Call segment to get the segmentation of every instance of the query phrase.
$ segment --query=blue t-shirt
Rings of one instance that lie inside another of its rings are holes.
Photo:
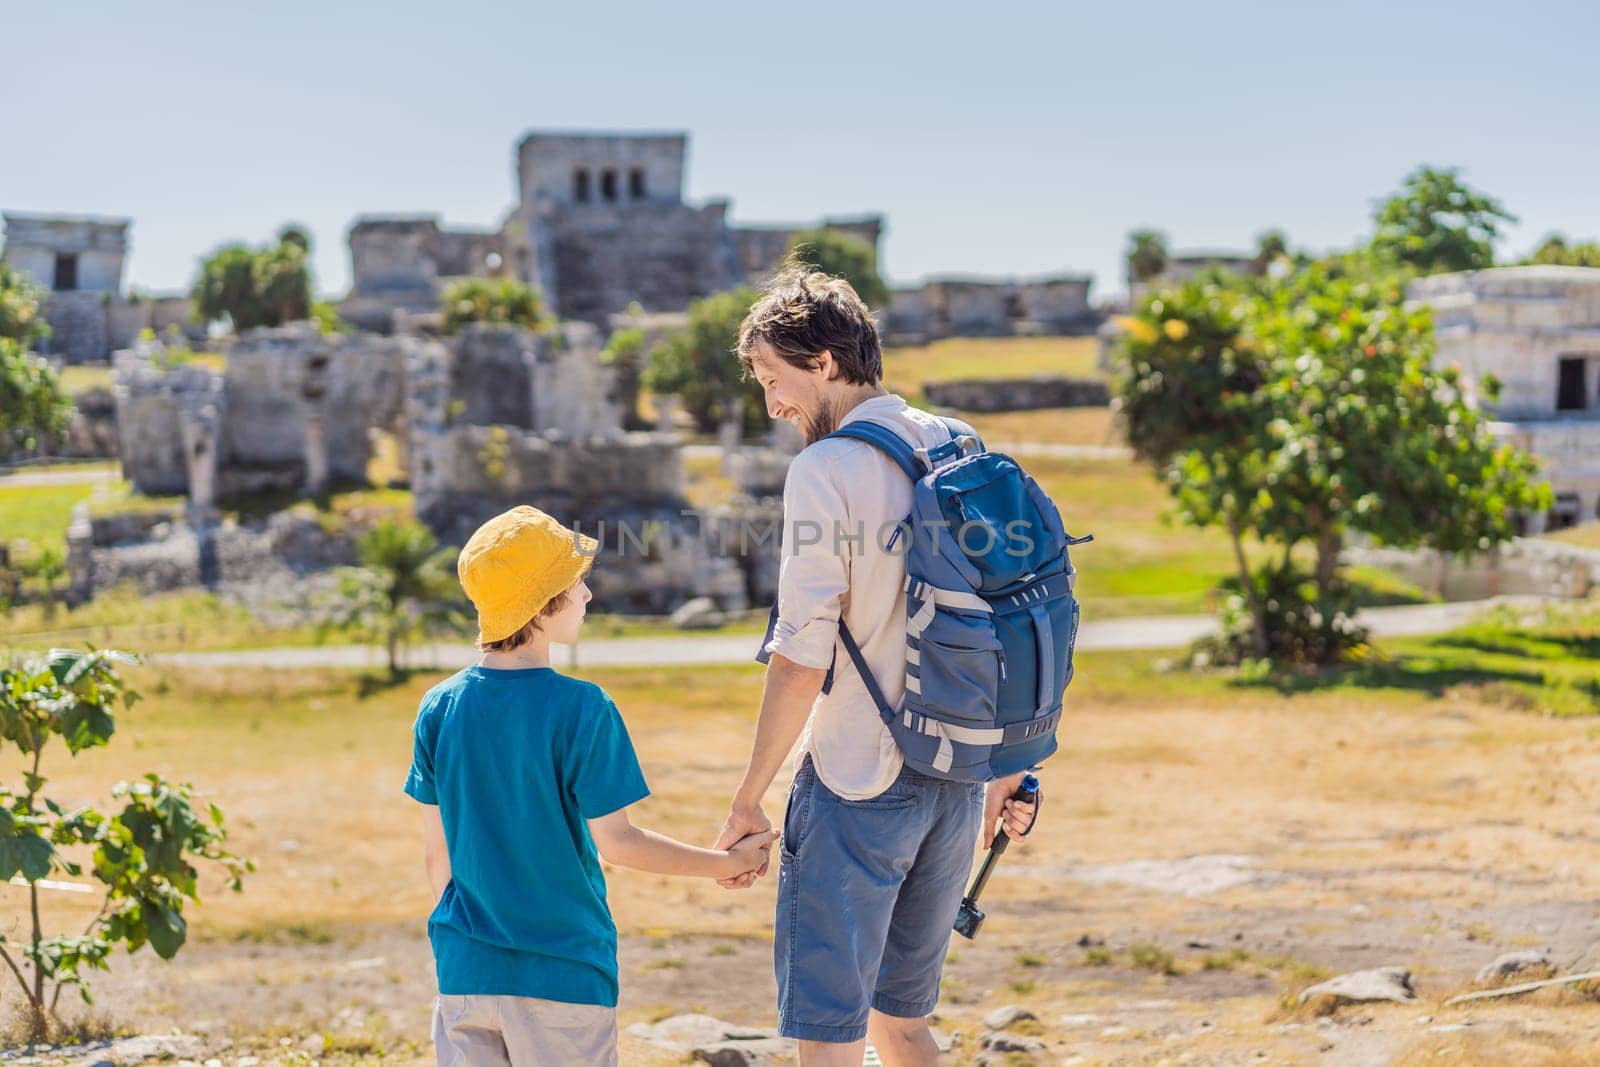
[[[474,665],[429,690],[421,702],[414,732],[414,756],[404,791],[420,802],[439,806],[453,876],[428,923],[441,995],[525,995],[563,1002],[616,1006],[618,990],[617,940],[597,851],[585,822],[644,799],[649,792],[621,715],[603,688],[544,668],[501,670]]]

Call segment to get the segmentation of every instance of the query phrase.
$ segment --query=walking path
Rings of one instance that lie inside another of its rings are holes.
[[[557,665],[590,667],[714,665],[752,662],[760,637],[752,633],[724,635],[602,639],[581,642],[575,649],[556,645],[554,659]],[[294,647],[206,652],[152,654],[149,658],[155,664],[183,667],[312,668],[371,668],[385,665],[382,649],[366,646]],[[1215,622],[1210,616],[1157,616],[1085,622],[1079,630],[1077,648],[1088,650],[1130,650],[1180,647],[1215,631]],[[1522,596],[1470,602],[1373,608],[1358,613],[1358,620],[1380,637],[1411,636],[1451,630],[1498,604],[1538,605],[1543,598]],[[477,653],[465,644],[413,646],[407,664],[417,669],[454,670],[476,661]]]
[[[98,469],[78,469],[60,470],[38,469],[19,469],[8,472],[0,471],[0,488],[13,488],[58,486],[78,484],[90,484],[118,481],[121,476],[117,467],[103,467]]]

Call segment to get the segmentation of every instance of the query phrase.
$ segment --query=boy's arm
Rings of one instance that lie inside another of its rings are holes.
[[[424,845],[424,862],[428,878],[433,891],[433,900],[436,907],[452,877],[450,864],[439,807],[435,805],[422,805],[422,822]]]
[[[602,857],[609,863],[657,874],[699,876],[722,879],[735,877],[763,866],[767,850],[778,835],[773,831],[739,842],[726,851],[700,848],[631,824],[625,807],[588,821],[590,832]]]

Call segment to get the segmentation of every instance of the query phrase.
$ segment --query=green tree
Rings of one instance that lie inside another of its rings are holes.
[[[1289,257],[1288,239],[1282,231],[1277,229],[1270,229],[1258,235],[1256,241],[1257,250],[1253,262],[1257,273],[1264,273],[1273,263]]]
[[[1130,233],[1125,258],[1129,282],[1147,282],[1161,275],[1166,270],[1169,260],[1166,236],[1160,232],[1150,229],[1140,229]]]
[[[1534,252],[1522,263],[1591,267],[1600,267],[1600,242],[1589,241],[1569,244],[1561,234],[1551,234],[1545,238]]]
[[[14,451],[30,452],[61,437],[65,433],[71,417],[72,403],[62,388],[59,378],[46,359],[28,351],[15,339],[0,336],[0,457]]]
[[[614,332],[599,356],[603,365],[614,367],[616,372],[615,387],[612,395],[622,408],[624,427],[633,430],[645,428],[645,424],[638,414],[638,402],[642,376],[647,362],[644,347],[645,335],[641,329],[630,327]]]
[[[1386,545],[1431,547],[1450,553],[1485,550],[1513,536],[1515,514],[1549,507],[1549,488],[1539,484],[1533,459],[1495,441],[1485,416],[1468,398],[1457,368],[1434,369],[1432,322],[1426,310],[1407,310],[1398,281],[1338,276],[1317,265],[1264,285],[1201,279],[1146,301],[1124,331],[1117,389],[1135,450],[1165,473],[1181,518],[1196,525],[1223,525],[1233,539],[1243,633],[1237,652],[1264,658],[1326,662],[1360,638],[1337,562],[1349,532],[1361,532]],[[1252,533],[1280,554],[1257,574],[1245,560],[1244,537]],[[1302,578],[1296,569],[1295,552],[1302,544],[1314,551],[1314,570]],[[1480,388],[1492,400],[1498,384],[1487,378]]]
[[[340,578],[340,601],[331,625],[383,643],[391,676],[401,675],[401,655],[411,640],[433,623],[457,621],[460,617],[460,598],[453,567],[456,549],[440,547],[432,532],[418,522],[386,518],[364,533],[356,542],[360,567],[347,570]]]
[[[679,395],[701,433],[715,432],[729,403],[741,405],[746,433],[761,433],[770,422],[758,382],[744,378],[735,354],[740,324],[760,294],[752,288],[742,287],[703,298],[691,304],[687,326],[654,350],[644,376],[644,385],[656,393]]]
[[[788,246],[788,256],[796,262],[807,264],[824,273],[847,279],[864,303],[873,308],[885,308],[890,302],[890,291],[877,271],[877,251],[869,242],[843,231],[822,227],[799,232],[793,235]]]
[[[1481,269],[1494,266],[1494,246],[1503,223],[1517,221],[1498,201],[1462,182],[1459,169],[1422,166],[1406,177],[1400,191],[1379,205],[1374,217],[1377,228],[1371,245],[1378,256],[1421,274]]]
[[[211,322],[227,318],[236,332],[258,327],[273,327],[311,317],[312,288],[309,264],[309,239],[304,230],[293,226],[284,228],[276,244],[256,250],[239,243],[222,247],[202,262],[200,275],[190,295],[200,319]]]
[[[147,944],[163,959],[173,958],[186,941],[185,901],[198,901],[196,859],[220,864],[232,889],[239,890],[251,863],[227,851],[222,813],[213,803],[204,816],[195,810],[192,786],[170,784],[157,773],[117,785],[111,794],[121,809],[108,815],[85,805],[71,810],[43,795],[42,757],[51,740],[59,739],[71,755],[109,743],[114,733],[118,706],[131,709],[138,695],[119,678],[117,664],[138,662],[127,653],[54,651],[0,671],[0,744],[11,743],[21,753],[24,769],[16,786],[0,787],[0,882],[20,875],[28,885],[31,920],[20,937],[9,928],[0,938],[0,959],[21,986],[29,1041],[49,1039],[64,988],[76,986],[84,1002],[92,1002],[85,971],[109,969],[108,957],[119,944],[132,953]],[[47,936],[41,917],[39,883],[57,870],[75,878],[84,875],[84,864],[71,857],[86,852],[89,874],[104,886],[100,909],[81,933]]]
[[[441,298],[442,326],[444,334],[455,335],[465,325],[475,323],[519,326],[532,331],[540,331],[554,325],[554,318],[547,310],[541,293],[515,278],[474,278],[461,279],[448,285]]]
[[[25,348],[35,348],[50,332],[50,328],[40,314],[46,293],[30,276],[14,269],[7,264],[0,262],[0,338],[13,340]]]

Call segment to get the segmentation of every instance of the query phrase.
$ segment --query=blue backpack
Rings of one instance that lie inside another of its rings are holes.
[[[886,453],[914,482],[913,509],[902,528],[909,537],[907,551],[906,689],[901,707],[890,707],[842,618],[838,635],[909,765],[928,776],[981,783],[1035,767],[1054,752],[1064,690],[1071,680],[1080,609],[1067,547],[1093,540],[1067,536],[1057,507],[1012,457],[987,451],[970,426],[943,419],[952,440],[931,449],[915,448],[889,426],[857,419],[828,435],[863,441]],[[823,690],[831,687],[831,668]]]

